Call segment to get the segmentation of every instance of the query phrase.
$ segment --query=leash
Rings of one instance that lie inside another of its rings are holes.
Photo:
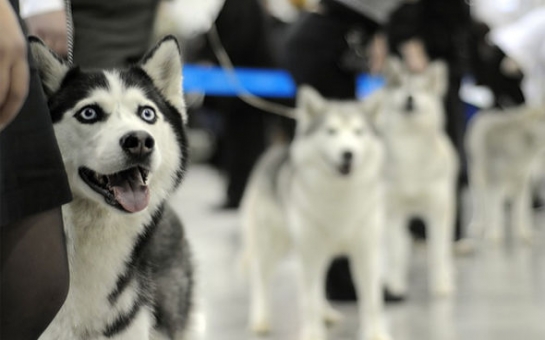
[[[268,101],[254,95],[245,89],[237,76],[232,62],[220,39],[215,23],[214,23],[208,33],[207,36],[210,42],[215,55],[217,57],[220,64],[226,71],[230,81],[237,91],[237,97],[246,103],[258,109],[272,113],[286,118],[295,119],[294,109],[286,106]]]
[[[67,37],[67,58],[69,65],[73,64],[74,44],[74,26],[72,14],[71,4],[71,0],[64,0],[65,8],[66,19]]]

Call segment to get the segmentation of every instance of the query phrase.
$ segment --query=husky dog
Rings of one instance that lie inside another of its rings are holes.
[[[466,139],[466,147],[469,159],[469,167],[470,183],[474,201],[474,217],[473,226],[480,235],[492,240],[500,240],[504,237],[505,215],[504,205],[510,202],[512,215],[511,223],[515,229],[518,237],[530,241],[532,237],[532,175],[542,160],[545,149],[545,107],[533,107],[522,106],[500,112],[491,110],[480,112],[470,123]]]
[[[423,73],[410,74],[398,60],[391,60],[387,80],[387,86],[371,96],[366,102],[371,112],[376,115],[377,128],[385,144],[386,152],[386,160],[385,175],[387,187],[386,195],[387,207],[386,241],[388,245],[388,266],[385,274],[387,291],[396,298],[403,299],[407,291],[410,262],[411,238],[408,226],[410,219],[416,217],[422,218],[427,226],[429,250],[429,279],[431,291],[436,295],[448,295],[454,290],[452,249],[454,233],[456,205],[456,184],[458,173],[458,159],[453,145],[444,131],[444,111],[442,98],[445,94],[447,83],[447,66],[439,62],[432,62]]]
[[[251,305],[250,320],[252,331],[259,333],[270,332],[269,303],[269,282],[276,265],[289,251],[294,250],[300,262],[301,340],[327,339],[324,321],[334,321],[339,316],[328,304],[325,297],[325,275],[330,260],[337,255],[346,254],[350,258],[358,292],[361,296],[361,320],[365,322],[361,339],[383,340],[389,338],[383,319],[383,307],[380,275],[381,237],[384,221],[383,186],[379,176],[383,170],[383,148],[365,114],[361,103],[327,101],[311,88],[304,86],[299,90],[297,101],[297,129],[295,138],[290,147],[272,147],[257,164],[242,202],[241,210],[247,258],[250,266],[251,286]]]
[[[185,127],[185,112],[181,90],[181,58],[176,40],[167,36],[140,63],[126,70],[86,71],[64,64],[39,39],[31,38],[30,47],[37,64],[50,109],[55,131],[73,194],[73,201],[63,207],[64,222],[70,274],[70,289],[65,303],[40,340],[143,339],[174,339],[186,329],[191,300],[192,274],[189,251],[182,227],[174,212],[166,206],[166,200],[181,182],[187,162]]]

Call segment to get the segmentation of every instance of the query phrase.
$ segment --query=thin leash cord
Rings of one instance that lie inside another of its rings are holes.
[[[69,0],[64,0],[65,6],[66,19],[67,35],[67,59],[69,64],[73,64],[74,44],[74,26],[72,14],[71,1]]]
[[[237,90],[237,97],[246,103],[256,108],[281,116],[292,119],[295,119],[294,110],[292,108],[265,100],[252,94],[243,87],[235,72],[232,62],[222,43],[214,23],[208,33],[208,37],[215,55],[216,55],[221,66],[225,69],[230,80]]]

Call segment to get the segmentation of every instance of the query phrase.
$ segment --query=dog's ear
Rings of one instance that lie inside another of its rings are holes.
[[[386,89],[379,89],[371,94],[364,98],[361,104],[362,109],[365,115],[368,120],[374,127],[378,127],[378,123],[382,109],[385,98],[386,100],[387,93]]]
[[[170,35],[164,38],[152,49],[145,55],[139,66],[147,73],[163,96],[182,113],[185,123],[187,119],[182,90],[182,58],[179,44],[174,36]]]
[[[299,110],[300,114],[306,115],[310,117],[314,116],[322,112],[326,104],[326,100],[322,97],[320,93],[312,87],[308,85],[301,85],[298,90],[297,95],[296,101],[296,105]]]
[[[438,96],[443,97],[445,96],[448,88],[448,67],[446,63],[441,61],[435,61],[431,62],[425,72],[427,80],[428,89]]]
[[[406,71],[400,59],[396,57],[389,57],[386,61],[384,67],[383,73],[386,81],[386,86],[391,88],[393,87],[397,87],[401,85]]]
[[[37,37],[29,36],[29,46],[34,60],[37,66],[45,93],[49,97],[59,89],[65,76],[70,68],[64,61],[53,52]]]

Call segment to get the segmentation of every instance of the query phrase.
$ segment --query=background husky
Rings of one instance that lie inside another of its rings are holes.
[[[173,339],[186,327],[191,299],[192,275],[189,251],[180,222],[164,202],[182,180],[187,160],[184,126],[185,114],[181,90],[181,58],[176,40],[167,36],[137,65],[127,70],[86,72],[64,64],[37,39],[31,39],[31,49],[36,61],[48,99],[53,122],[74,198],[63,210],[70,271],[70,291],[63,306],[40,340],[105,339]]]
[[[399,62],[392,60],[389,66],[388,87],[372,95],[367,103],[376,116],[377,128],[386,145],[387,217],[388,268],[386,274],[386,283],[390,294],[401,299],[406,294],[410,256],[411,237],[408,228],[408,221],[414,217],[421,217],[426,224],[429,248],[429,264],[430,286],[433,293],[439,295],[448,295],[454,290],[452,248],[456,206],[455,193],[458,170],[458,163],[455,150],[444,130],[444,110],[442,100],[447,84],[447,70],[444,64],[437,62],[431,63],[427,70],[420,74],[410,74]]]
[[[350,256],[358,293],[362,295],[361,320],[365,320],[366,339],[389,339],[383,321],[382,295],[380,277],[380,241],[384,220],[382,183],[379,179],[383,162],[382,146],[366,118],[361,103],[351,102],[328,102],[310,87],[302,87],[297,97],[297,133],[290,147],[274,147],[264,155],[255,169],[241,207],[246,249],[251,269],[251,327],[255,332],[264,333],[270,330],[269,309],[269,280],[279,260],[293,248],[299,257],[300,263],[302,340],[326,339],[324,320],[333,321],[337,315],[328,305],[325,298],[325,275],[329,263],[338,253]]]
[[[466,146],[469,158],[469,169],[470,181],[474,204],[473,228],[479,233],[483,233],[486,238],[497,240],[504,238],[505,216],[505,203],[510,203],[512,215],[511,222],[516,231],[517,236],[529,241],[532,237],[532,174],[541,163],[545,149],[545,107],[539,107],[533,108],[524,106],[499,112],[495,111],[487,111],[479,113],[470,123],[466,140]]]

